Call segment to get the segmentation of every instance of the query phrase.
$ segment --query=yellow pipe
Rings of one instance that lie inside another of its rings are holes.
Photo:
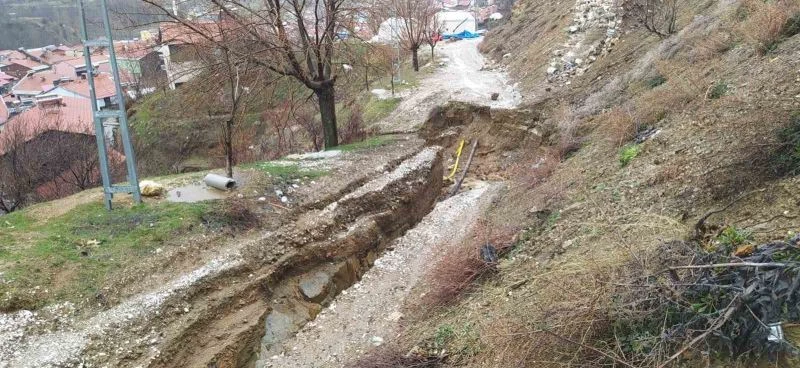
[[[447,179],[453,179],[456,173],[458,167],[461,154],[465,143],[465,139],[462,139],[458,148],[456,154],[457,155],[455,163],[451,172]]]

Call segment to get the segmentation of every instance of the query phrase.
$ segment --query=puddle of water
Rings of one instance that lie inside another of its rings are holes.
[[[210,200],[224,199],[231,193],[208,187],[204,184],[190,184],[180,187],[168,191],[167,200],[171,202],[176,202],[189,203]]]

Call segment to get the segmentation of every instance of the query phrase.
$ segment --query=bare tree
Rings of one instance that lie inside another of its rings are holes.
[[[438,17],[438,13],[431,12],[429,15],[430,19],[427,23],[425,39],[430,48],[431,54],[431,63],[435,58],[435,48],[442,37],[443,26]]]
[[[337,37],[343,18],[350,16],[354,13],[343,7],[344,0],[265,0],[256,6],[254,2],[239,0],[209,0],[210,7],[206,11],[210,14],[219,13],[218,23],[230,37],[220,37],[216,30],[201,23],[187,20],[173,14],[170,7],[159,0],[141,0],[160,10],[161,14],[180,24],[195,38],[202,39],[229,54],[280,75],[296,79],[313,92],[318,101],[326,149],[338,146],[337,131],[335,89],[336,77],[333,66]],[[239,42],[230,42],[231,37],[236,37]]]
[[[99,185],[98,157],[93,138],[90,134],[92,122],[65,121],[59,107],[38,107],[17,117],[5,125],[4,130],[0,134],[0,212],[9,213],[36,201],[54,199]],[[112,165],[123,160],[112,160]]]
[[[634,0],[625,4],[627,11],[631,14],[649,31],[655,34],[661,38],[665,38],[676,32],[676,21],[680,0]]]
[[[409,51],[412,55],[412,63],[414,71],[419,71],[419,66],[418,49],[425,43],[427,43],[427,37],[429,33],[430,24],[436,11],[434,4],[431,0],[387,0],[384,9],[394,16],[397,23],[391,25],[398,28],[397,35],[403,48]]]

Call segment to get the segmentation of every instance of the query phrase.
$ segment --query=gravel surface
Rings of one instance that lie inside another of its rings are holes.
[[[381,132],[411,132],[416,130],[426,119],[431,109],[450,101],[462,101],[499,108],[512,108],[519,105],[522,98],[515,85],[510,84],[507,74],[501,70],[485,70],[485,59],[477,48],[483,37],[475,39],[441,43],[436,48],[439,54],[435,62],[444,64],[431,75],[422,80],[419,87],[415,89],[405,98],[388,118],[376,125]],[[491,93],[499,93],[497,101],[491,100]]]
[[[446,248],[461,241],[495,195],[501,184],[482,184],[476,188],[441,202],[419,224],[393,243],[390,248],[363,277],[361,281],[341,293],[314,321],[310,322],[293,338],[285,342],[282,347],[265,356],[257,363],[257,367],[341,367],[376,344],[388,342],[396,335],[395,330],[403,317],[400,308],[409,295],[413,286],[419,282],[431,264],[441,255]]]
[[[157,290],[134,297],[109,310],[102,312],[87,320],[61,330],[43,335],[25,338],[25,334],[21,332],[24,327],[20,322],[30,325],[31,315],[26,311],[19,312],[20,317],[12,318],[11,329],[0,331],[0,339],[3,343],[0,353],[0,367],[14,367],[29,368],[76,366],[80,364],[85,349],[93,338],[101,341],[109,336],[117,335],[141,318],[148,318],[158,311],[167,300],[178,295],[205,278],[214,276],[238,266],[244,263],[237,253],[231,252],[212,260],[203,266],[170,282]],[[5,326],[4,320],[0,322],[0,326]]]

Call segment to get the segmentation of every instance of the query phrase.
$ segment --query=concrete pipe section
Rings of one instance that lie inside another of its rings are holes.
[[[229,190],[234,188],[236,184],[235,180],[224,176],[213,174],[207,174],[203,180],[205,184],[213,188],[221,190]]]

